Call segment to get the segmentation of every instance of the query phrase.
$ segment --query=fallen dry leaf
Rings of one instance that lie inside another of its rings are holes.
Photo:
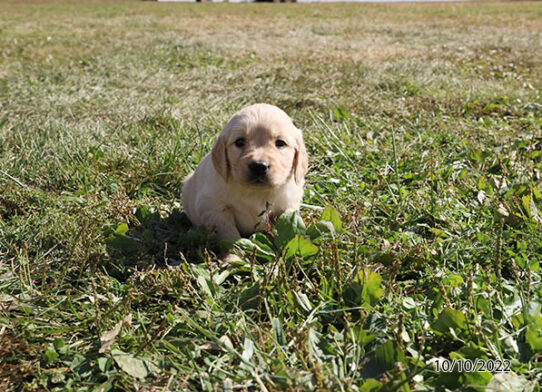
[[[101,346],[98,353],[103,353],[109,350],[112,344],[119,333],[122,326],[127,324],[127,326],[131,325],[132,318],[132,314],[128,314],[130,315],[125,316],[122,320],[118,322],[112,330],[107,331],[103,333],[100,339]]]

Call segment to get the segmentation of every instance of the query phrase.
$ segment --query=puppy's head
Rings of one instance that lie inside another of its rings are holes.
[[[293,176],[297,184],[303,185],[305,175],[307,171],[308,161],[301,131],[295,127],[287,114],[276,106],[265,104],[256,104],[247,107],[236,113],[224,128],[212,151],[212,159],[217,172],[228,181],[232,179],[241,184],[256,187],[276,187],[284,184]]]

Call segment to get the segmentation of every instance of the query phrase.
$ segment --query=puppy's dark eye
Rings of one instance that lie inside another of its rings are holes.
[[[275,144],[276,144],[276,147],[281,148],[281,147],[285,147],[287,145],[285,141],[280,139],[278,139]]]
[[[235,145],[240,148],[244,146],[246,142],[244,138],[239,138],[235,140]]]

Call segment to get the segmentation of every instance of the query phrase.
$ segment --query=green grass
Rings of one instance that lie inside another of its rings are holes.
[[[485,390],[539,390],[542,373],[542,294],[540,264],[542,257],[542,117],[542,8],[538,3],[376,4],[161,4],[148,2],[40,1],[0,1],[0,389],[4,391],[255,390]],[[301,216],[306,229],[293,217],[286,217],[270,238],[258,236],[242,243],[245,261],[234,268],[221,267],[208,232],[190,226],[180,203],[181,182],[211,147],[222,126],[237,109],[254,102],[274,103],[288,112],[304,133],[311,162]],[[438,372],[434,360],[459,359],[511,360],[512,373]],[[99,349],[108,330],[112,346]]]

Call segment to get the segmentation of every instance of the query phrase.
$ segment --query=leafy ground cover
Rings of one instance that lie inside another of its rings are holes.
[[[538,3],[377,4],[162,4],[145,2],[41,1],[0,1],[0,389],[5,391],[252,390],[539,390],[542,373],[542,294],[540,264],[542,258],[541,109],[542,9]],[[246,261],[230,267],[221,266],[208,233],[189,224],[179,203],[182,180],[209,150],[222,126],[236,109],[253,102],[269,102],[284,108],[304,131],[311,160],[303,208],[299,214],[285,215],[270,232],[233,243]],[[444,371],[443,360],[509,360],[511,372]]]

